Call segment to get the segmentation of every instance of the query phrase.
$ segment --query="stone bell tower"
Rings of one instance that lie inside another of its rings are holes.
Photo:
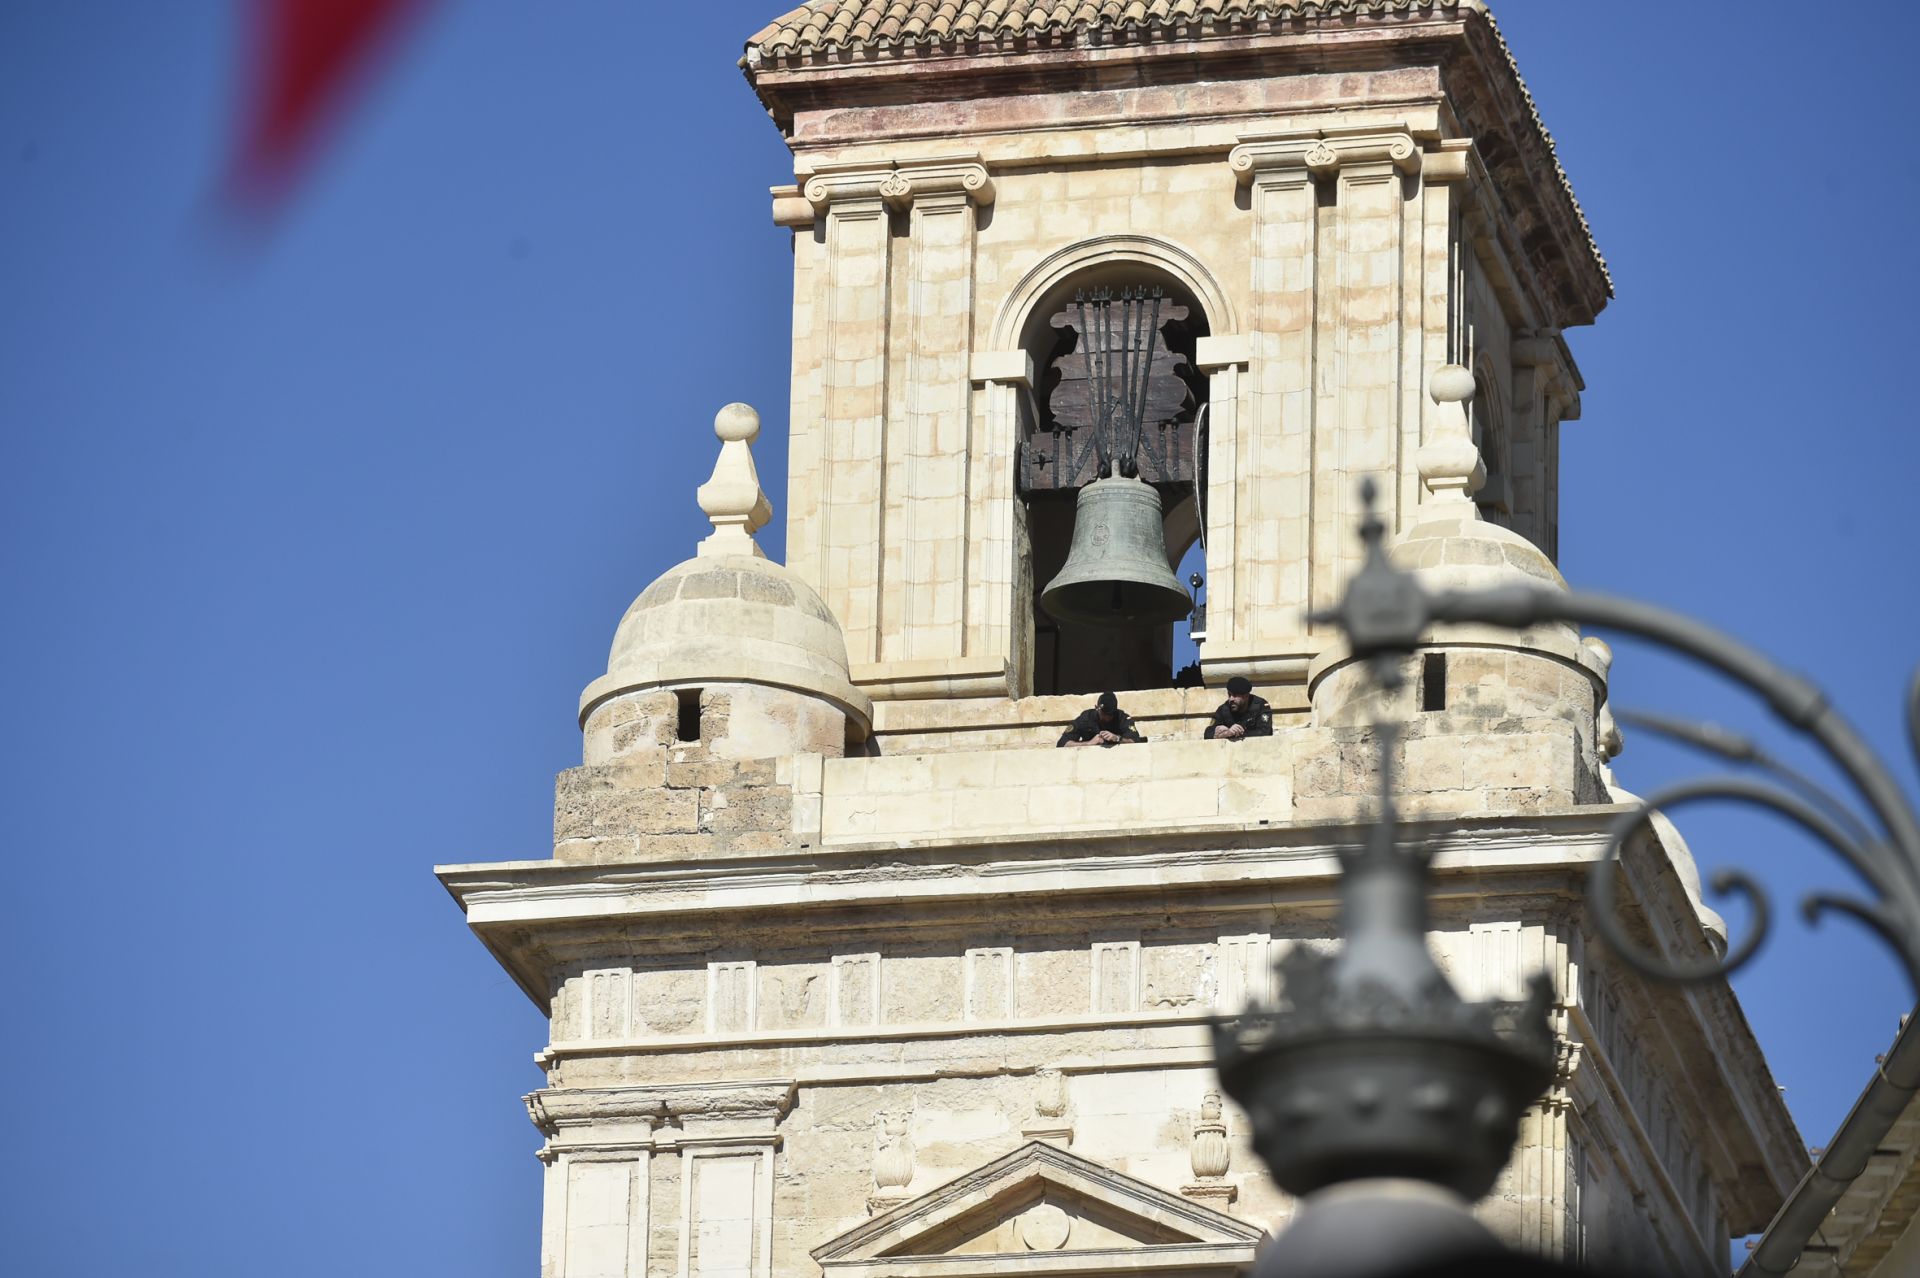
[[[1032,602],[1058,537],[1047,473],[1063,416],[1055,401],[1079,371],[1090,344],[1062,353],[1054,324],[1088,288],[1160,286],[1184,312],[1167,354],[1192,401],[1174,424],[1195,464],[1166,471],[1169,552],[1204,541],[1210,595],[1202,667],[1209,685],[1243,673],[1303,708],[1308,666],[1327,644],[1303,616],[1330,603],[1356,560],[1357,480],[1381,480],[1396,528],[1409,526],[1427,499],[1415,455],[1436,429],[1431,379],[1446,365],[1467,366],[1480,386],[1472,421],[1486,476],[1473,492],[1484,515],[1554,554],[1557,430],[1579,412],[1580,381],[1560,333],[1591,321],[1609,298],[1608,275],[1544,131],[1502,45],[1475,4],[1159,5],[1132,24],[1060,18],[1075,6],[812,4],[770,27],[746,52],[746,74],[790,139],[799,181],[774,191],[774,220],[796,231],[789,558],[843,620],[856,682],[879,700],[1020,697],[1059,690]]]
[[[1619,807],[1604,644],[1570,631],[1435,630],[1398,701],[1382,704],[1310,612],[1334,602],[1358,560],[1359,482],[1376,481],[1396,558],[1435,585],[1520,581],[1557,589],[1557,432],[1581,406],[1564,330],[1591,322],[1610,296],[1607,272],[1501,35],[1479,0],[1178,0],[1102,5],[814,0],[751,37],[741,67],[793,150],[795,173],[772,197],[795,254],[787,565],[769,563],[752,537],[774,514],[751,463],[752,411],[723,409],[717,470],[697,495],[716,532],[637,596],[579,707],[585,763],[558,778],[553,858],[441,869],[474,930],[553,1022],[529,1112],[544,1137],[546,1278],[813,1278],[817,1275],[1233,1274],[1293,1209],[1252,1156],[1246,1117],[1218,1097],[1207,1030],[1214,1016],[1273,996],[1276,959],[1333,938],[1336,854],[1370,813],[1382,748],[1368,724],[1392,713],[1408,833],[1434,854],[1433,949],[1466,998],[1514,997],[1535,971],[1551,978],[1560,1070],[1480,1216],[1516,1245],[1655,1273],[1723,1273],[1727,1237],[1763,1227],[1805,1156],[1729,989],[1652,990],[1594,941],[1579,887]],[[1196,562],[1208,585],[1198,680],[1175,680],[1172,623],[1091,626],[1051,616],[1040,596],[1074,548],[1075,507],[1104,462],[1087,440],[1113,415],[1116,359],[1139,438],[1124,473],[1154,491],[1167,566]],[[1630,924],[1675,958],[1725,946],[1677,830],[1662,824],[1623,860]],[[1111,687],[1148,740],[1109,749],[1053,749],[1064,725]],[[1248,676],[1275,708],[1271,737],[1200,739],[1229,676]]]

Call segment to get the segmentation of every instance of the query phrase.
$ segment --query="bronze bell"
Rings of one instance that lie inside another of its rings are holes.
[[[1072,539],[1066,562],[1041,594],[1041,606],[1056,620],[1106,626],[1155,625],[1179,620],[1191,614],[1193,599],[1169,566],[1162,521],[1162,502],[1156,489],[1140,479],[1115,476],[1094,481],[1079,490]]]

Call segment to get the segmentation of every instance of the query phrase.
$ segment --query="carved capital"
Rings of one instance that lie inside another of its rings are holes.
[[[1260,178],[1291,177],[1296,181],[1307,181],[1313,177],[1307,159],[1308,154],[1321,145],[1319,138],[1282,135],[1249,135],[1229,152],[1228,163],[1240,185],[1250,185]]]
[[[834,206],[878,200],[899,212],[911,208],[917,199],[956,195],[975,207],[992,203],[995,193],[993,182],[976,155],[931,158],[900,164],[867,162],[819,164],[799,192],[817,216]],[[776,189],[776,221],[781,214],[780,192]]]
[[[959,197],[972,206],[983,206],[993,203],[995,188],[985,168],[976,157],[968,156],[901,165],[897,167],[883,195],[898,208],[907,209],[917,200],[941,196]]]
[[[1309,135],[1289,134],[1246,135],[1229,154],[1229,165],[1243,186],[1260,179],[1284,179],[1291,174],[1296,179],[1334,177],[1344,168],[1386,163],[1407,174],[1421,171],[1423,155],[1411,135],[1401,132],[1347,134],[1330,133]]]
[[[820,214],[824,214],[832,207],[876,203],[884,198],[883,187],[894,174],[891,165],[857,164],[820,164],[801,186],[801,196]]]

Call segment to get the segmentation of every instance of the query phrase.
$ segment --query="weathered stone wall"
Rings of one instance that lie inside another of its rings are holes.
[[[1325,944],[1333,926],[1327,906],[1235,911],[1181,909],[1160,926],[1140,926],[1138,915],[1095,917],[1065,928],[1037,917],[1009,923],[920,927],[914,935],[845,929],[828,944],[809,947],[793,932],[704,937],[706,950],[678,957],[664,953],[567,977],[555,1002],[555,1041],[546,1056],[551,1094],[651,1095],[650,1089],[698,1089],[717,1080],[789,1080],[791,1108],[765,1126],[780,1137],[772,1166],[773,1274],[810,1274],[805,1254],[881,1207],[922,1194],[1036,1137],[1055,1141],[1104,1166],[1177,1193],[1196,1184],[1192,1145],[1198,1109],[1212,1083],[1206,1017],[1271,995],[1271,961],[1295,943]],[[1517,997],[1523,972],[1540,968],[1571,981],[1569,904],[1542,900],[1543,913],[1487,902],[1443,906],[1433,941],[1443,967],[1468,997]],[[1551,1252],[1567,1247],[1571,1106],[1565,1077],[1531,1116],[1512,1165],[1481,1211],[1504,1235]],[[1244,1116],[1227,1106],[1228,1170],[1214,1179],[1214,1204],[1268,1225],[1283,1223],[1291,1207],[1260,1172]],[[1684,1214],[1656,1199],[1640,1202],[1631,1230],[1596,1210],[1584,1225],[1597,1246],[1613,1232],[1693,1231]],[[905,1173],[877,1174],[896,1118],[908,1149]],[[652,1222],[654,1237],[688,1227],[685,1200],[668,1193],[674,1214]],[[1682,1180],[1689,1170],[1685,1149],[1669,1142],[1658,1150]],[[1581,1173],[1605,1202],[1607,1175],[1591,1161]],[[676,1164],[656,1158],[650,1175],[672,1180]],[[649,1139],[671,1145],[679,1136],[663,1125]],[[611,1002],[632,1009],[624,1016],[597,1010]]]
[[[1383,480],[1390,527],[1406,528],[1425,497],[1410,459],[1431,430],[1426,376],[1449,361],[1480,366],[1504,428],[1498,464],[1512,494],[1494,515],[1551,550],[1553,513],[1544,490],[1556,422],[1577,413],[1577,375],[1510,255],[1514,246],[1469,143],[1448,137],[1442,95],[1424,71],[1395,73],[1431,96],[1366,106],[1367,75],[1306,92],[1341,98],[1338,117],[1293,99],[1270,115],[1247,115],[1243,93],[1186,94],[1181,123],[1122,125],[1073,97],[1038,95],[950,110],[939,142],[891,130],[885,110],[858,112],[876,126],[859,138],[796,135],[800,184],[777,198],[780,221],[795,228],[794,375],[788,509],[789,563],[817,587],[845,625],[855,681],[883,702],[933,678],[961,697],[1032,690],[1028,600],[1014,588],[1024,548],[1010,462],[1037,369],[1026,325],[1087,271],[1170,279],[1206,313],[1197,366],[1210,380],[1209,641],[1201,656],[1213,683],[1236,671],[1270,684],[1298,681],[1325,644],[1301,613],[1330,603],[1357,560],[1355,486],[1367,474]],[[1117,90],[1112,102],[1163,100],[1167,91]]]
[[[787,690],[738,685],[699,690],[698,740],[679,741],[680,703],[674,690],[651,691],[614,698],[595,710],[587,728],[588,758],[602,760],[560,773],[556,780],[554,835],[557,860],[604,862],[753,854],[796,846],[796,815],[804,826],[813,809],[794,803],[794,775],[818,767],[818,753],[793,754],[792,741],[839,753],[845,721],[833,708]]]
[[[909,937],[883,921],[844,917],[817,940],[818,924],[767,923],[655,939],[650,953],[569,968],[556,993],[546,1097],[616,1096],[644,1109],[656,1094],[705,1097],[715,1088],[771,1086],[792,1098],[752,1129],[770,1156],[771,1273],[812,1274],[806,1253],[889,1205],[920,1195],[1032,1139],[1052,1140],[1105,1167],[1177,1193],[1193,1189],[1195,1116],[1212,1083],[1207,1017],[1273,996],[1273,961],[1294,944],[1327,945],[1335,927],[1327,897],[1279,906],[1214,894],[1211,905],[1170,906],[1159,923],[1116,907],[1067,919],[1019,909],[971,922],[925,914]],[[1530,898],[1442,897],[1431,940],[1442,967],[1467,998],[1519,997],[1525,973],[1544,969],[1564,992],[1570,1044],[1562,1077],[1529,1116],[1513,1160],[1480,1212],[1503,1236],[1554,1254],[1579,1253],[1686,1273],[1724,1228],[1698,1138],[1655,1082],[1663,1070],[1655,1046],[1622,1040],[1650,1029],[1584,973],[1584,940],[1569,898],[1551,895]],[[1271,1227],[1292,1210],[1253,1158],[1245,1117],[1226,1106],[1229,1169],[1202,1184],[1214,1206]],[[703,1221],[677,1188],[649,1226],[657,1252]],[[693,1127],[654,1119],[643,1140],[653,1150],[693,1139]],[[608,1139],[603,1123],[551,1132],[555,1149]],[[656,1152],[648,1176],[673,1182],[680,1165]]]

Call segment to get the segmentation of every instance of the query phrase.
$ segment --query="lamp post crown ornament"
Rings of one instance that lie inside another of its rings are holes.
[[[1280,1187],[1306,1200],[1290,1225],[1264,1253],[1256,1278],[1310,1272],[1321,1278],[1382,1278],[1455,1257],[1485,1258],[1500,1249],[1466,1207],[1489,1190],[1509,1157],[1522,1115],[1554,1080],[1559,1047],[1549,1019],[1555,992],[1538,973],[1524,1001],[1467,1003],[1452,988],[1426,946],[1428,853],[1398,841],[1393,804],[1398,723],[1373,723],[1381,777],[1378,817],[1340,856],[1342,944],[1332,954],[1297,945],[1280,961],[1277,1005],[1214,1025],[1221,1085],[1249,1114],[1256,1148]],[[1711,798],[1763,808],[1824,842],[1870,886],[1871,897],[1815,893],[1802,903],[1809,921],[1831,911],[1848,915],[1882,936],[1920,989],[1920,822],[1900,784],[1813,684],[1778,667],[1735,639],[1685,617],[1635,601],[1525,584],[1434,592],[1388,559],[1374,482],[1362,483],[1364,561],[1335,607],[1314,613],[1311,621],[1339,629],[1373,681],[1391,690],[1432,623],[1467,623],[1521,630],[1548,622],[1620,630],[1692,658],[1754,692],[1784,724],[1820,748],[1853,789],[1850,803],[1724,729],[1659,716],[1618,712],[1622,720],[1764,775],[1719,777],[1676,786],[1626,806],[1610,825],[1607,850],[1589,870],[1586,888],[1593,928],[1624,965],[1655,981],[1678,984],[1720,980],[1751,958],[1766,935],[1771,910],[1760,886],[1734,869],[1713,876],[1715,893],[1739,892],[1753,908],[1751,933],[1723,955],[1677,960],[1646,951],[1630,938],[1614,911],[1615,858],[1666,808]],[[1475,481],[1466,454],[1441,437],[1420,461],[1435,503],[1466,504]],[[1433,379],[1435,402],[1457,408],[1471,393],[1471,376],[1454,367]],[[1911,747],[1920,756],[1920,676],[1907,692]]]

